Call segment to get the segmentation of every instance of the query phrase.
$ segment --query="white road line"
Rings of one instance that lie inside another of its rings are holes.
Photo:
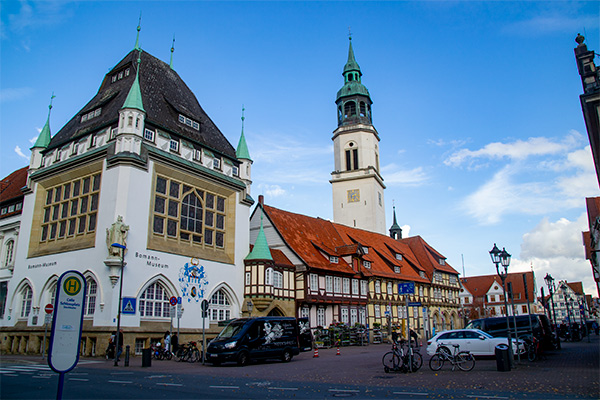
[[[69,372],[69,375],[74,376],[86,376],[90,374],[87,373],[81,373],[73,372]]]
[[[284,391],[286,390],[293,391],[297,391],[298,389],[299,388],[295,388],[277,387],[268,387],[269,390],[280,390]]]
[[[183,384],[167,383],[156,383],[156,385],[167,386],[175,386],[179,387],[183,386]]]
[[[3,376],[17,377],[20,375],[17,374],[7,374]]]
[[[332,392],[350,393],[358,393],[361,391],[357,390],[352,390],[334,389],[330,389],[327,391]]]
[[[67,380],[72,381],[87,381],[85,382],[89,381],[89,379],[83,378],[70,378]]]
[[[50,376],[42,375],[44,376],[32,376],[32,378],[41,379],[50,379]]]
[[[17,365],[8,367],[9,368],[21,370],[51,370],[51,368],[47,366],[41,365],[32,365],[22,366]]]
[[[134,373],[132,372],[115,372],[111,373],[111,375],[131,375]]]
[[[219,389],[239,389],[239,386],[209,386],[210,388]]]
[[[109,383],[115,383],[126,384],[130,384],[133,382],[131,381],[120,381],[112,380],[108,380]]]
[[[425,396],[429,394],[428,393],[420,392],[393,392],[393,394],[400,395],[421,395]]]
[[[467,397],[472,398],[476,398],[493,399],[508,399],[508,397],[494,396],[476,395],[467,395]]]

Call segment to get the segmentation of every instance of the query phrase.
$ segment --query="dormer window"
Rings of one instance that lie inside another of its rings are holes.
[[[398,253],[396,253],[396,255],[395,255],[397,260],[402,260],[403,258],[402,254]]]
[[[78,154],[79,144],[80,143],[76,142],[73,144],[73,148],[71,154],[73,156],[79,155]]]
[[[419,276],[422,278],[426,279],[426,275],[423,271],[419,271]]]
[[[369,261],[363,261],[363,266],[368,269],[372,268],[371,267],[371,262]]]
[[[239,168],[236,166],[232,166],[232,175],[235,176],[239,176]]]
[[[81,123],[85,122],[93,118],[97,117],[101,115],[101,108],[99,108],[97,109],[92,111],[85,114],[81,116]]]
[[[178,152],[179,148],[179,141],[177,140],[172,139],[170,140],[170,144],[169,146],[170,150],[174,152]]]
[[[445,265],[445,259],[440,258],[439,261],[439,265]]]
[[[368,247],[363,247],[362,250],[363,248],[363,252],[366,256],[366,254],[369,254],[369,250]]]
[[[330,263],[337,264],[339,263],[339,258],[335,256],[329,256],[329,259]]]
[[[201,150],[195,149],[194,150],[194,155],[193,157],[195,161],[197,161],[201,162],[202,157],[202,153]]]
[[[191,119],[183,115],[179,114],[178,121],[181,123],[193,128],[193,129],[198,130],[199,130],[200,126],[198,122]]]
[[[151,142],[154,142],[155,134],[154,130],[146,129],[144,131],[144,139]]]
[[[221,169],[221,159],[215,157],[213,160],[213,168],[218,170]]]
[[[400,267],[398,266],[394,266],[394,272],[399,274],[400,272]]]

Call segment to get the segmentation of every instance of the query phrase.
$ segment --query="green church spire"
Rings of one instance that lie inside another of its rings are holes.
[[[400,226],[399,226],[397,222],[395,208],[395,204],[393,207],[393,223],[389,230],[390,236],[391,237],[397,239],[402,239],[402,230]]]
[[[141,51],[140,49],[137,62],[138,64],[135,79],[131,87],[127,97],[121,109],[130,108],[137,109],[141,111],[145,112],[143,107],[141,91],[139,83],[139,73],[141,62]]]
[[[273,260],[267,241],[264,231],[263,226],[263,215],[261,215],[261,222],[260,229],[255,242],[252,250],[249,255],[244,259],[248,260]]]
[[[236,151],[236,157],[239,159],[246,159],[252,161],[248,149],[244,134],[244,119],[245,121],[244,113],[245,109],[243,106],[242,111],[242,118],[241,116],[242,124],[242,128],[241,135]]]
[[[47,148],[51,140],[51,133],[49,124],[49,120],[51,112],[52,106],[52,101],[56,96],[52,92],[49,108],[47,120],[36,141],[36,142],[32,148]]]
[[[174,50],[175,36],[173,36],[173,40],[171,50],[170,48],[171,53],[170,62],[170,69],[174,70],[173,65],[173,56]]]
[[[344,68],[343,75],[346,76],[346,73],[351,72],[358,72],[358,79],[360,82],[360,76],[362,75],[358,64],[355,59],[352,43],[352,38],[350,34],[349,39],[349,44],[348,59],[346,64]]]
[[[136,41],[135,43],[134,50],[140,50],[139,42],[139,38],[141,27],[141,18],[142,14],[140,11],[139,23],[138,21],[137,32]]]

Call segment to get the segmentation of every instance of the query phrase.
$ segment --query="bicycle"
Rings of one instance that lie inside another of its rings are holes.
[[[196,342],[191,341],[184,345],[180,346],[177,352],[176,357],[179,362],[186,361],[191,363],[200,361],[201,357],[200,352],[196,346]]]
[[[382,359],[384,370],[387,373],[391,371],[400,372],[405,372],[409,371],[409,365],[412,365],[411,372],[416,372],[421,367],[423,362],[420,352],[416,351],[409,345],[405,351],[405,344],[409,342],[403,339],[399,343],[394,339],[392,343],[392,351],[385,353]],[[408,361],[412,355],[412,364]]]
[[[536,360],[541,358],[542,354],[542,350],[540,341],[534,336],[524,339],[525,352],[529,361],[532,362]]]
[[[430,369],[434,371],[440,370],[446,361],[452,364],[452,370],[454,371],[456,366],[463,371],[470,371],[474,368],[475,360],[472,354],[468,351],[459,351],[460,346],[456,344],[453,345],[454,349],[454,353],[450,354],[449,350],[444,344],[439,343],[435,353],[431,358],[429,362]]]

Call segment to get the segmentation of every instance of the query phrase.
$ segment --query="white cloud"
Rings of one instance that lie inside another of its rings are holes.
[[[287,193],[285,190],[278,185],[258,184],[257,188],[260,193],[264,195],[268,198],[280,197],[286,195]]]
[[[454,153],[444,161],[444,164],[456,167],[468,161],[472,163],[479,159],[493,159],[497,160],[505,158],[512,160],[523,160],[531,156],[554,155],[572,149],[574,145],[582,139],[582,135],[575,131],[571,131],[560,143],[544,137],[538,137],[530,138],[526,141],[521,140],[517,140],[511,143],[504,143],[496,142],[488,144],[482,148],[477,150],[462,149]]]
[[[504,27],[503,31],[509,33],[545,34],[549,33],[562,32],[569,34],[576,32],[583,27],[598,27],[598,16],[584,16],[572,17],[564,15],[547,15],[545,16],[538,16],[525,20],[509,24]]]
[[[403,170],[395,164],[389,164],[381,168],[381,171],[387,185],[395,185],[416,186],[424,184],[430,178],[424,171],[422,167],[418,167],[408,170]]]
[[[535,228],[523,235],[520,258],[511,264],[516,271],[528,270],[533,265],[539,288],[543,283],[543,278],[548,272],[556,281],[565,280],[572,282],[582,281],[587,294],[597,295],[590,262],[585,257],[581,231],[588,231],[587,213],[583,213],[574,222],[562,217],[553,223],[544,217]]]
[[[0,103],[8,102],[13,101],[17,101],[26,98],[33,93],[33,89],[28,87],[24,87],[22,88],[8,88],[0,89]]]
[[[24,154],[19,146],[17,145],[14,150],[16,154],[23,158],[27,160],[29,160],[29,157]]]

